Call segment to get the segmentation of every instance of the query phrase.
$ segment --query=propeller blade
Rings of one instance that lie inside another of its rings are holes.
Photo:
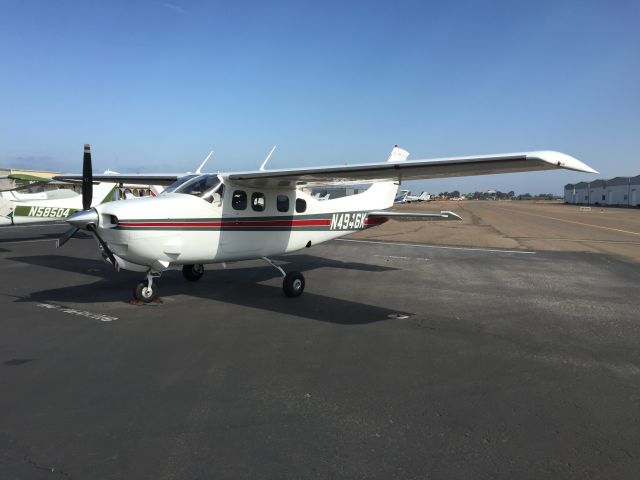
[[[89,143],[84,145],[83,167],[82,190],[82,196],[83,210],[88,210],[91,206],[93,194],[93,182],[92,171],[91,152]]]
[[[62,234],[62,236],[57,239],[56,242],[56,248],[60,248],[61,247],[72,237],[77,233],[79,229],[77,227],[73,226]]]
[[[96,226],[92,224],[87,226],[87,229],[93,233],[99,242],[104,252],[114,267],[117,267],[117,262],[113,254],[104,241],[97,232]]]

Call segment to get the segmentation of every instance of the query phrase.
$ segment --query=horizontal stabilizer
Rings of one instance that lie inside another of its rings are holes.
[[[375,211],[368,214],[369,218],[375,218],[375,217],[391,219],[401,221],[429,221],[462,220],[462,218],[456,214],[450,211],[442,211],[438,213],[409,212],[387,211]]]

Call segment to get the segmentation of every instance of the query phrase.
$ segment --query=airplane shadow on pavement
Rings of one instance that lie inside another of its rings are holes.
[[[18,244],[21,242],[27,242],[37,240],[56,240],[61,237],[61,232],[44,232],[46,233],[31,234],[23,236],[16,237],[12,237],[0,238],[0,244]],[[88,234],[84,232],[77,232],[74,238],[83,239],[91,239],[92,237]]]
[[[194,282],[185,281],[179,271],[166,272],[159,281],[161,298],[182,295],[216,301],[278,313],[344,325],[366,324],[386,320],[399,313],[412,315],[404,312],[313,293],[313,284],[298,298],[285,298],[280,285],[280,274],[270,266],[242,266],[242,261],[226,269],[208,270],[200,281]],[[116,272],[101,260],[51,255],[14,257],[9,260],[57,269],[73,273],[100,277],[99,281],[32,292],[28,297],[17,300],[27,302],[51,302],[63,305],[129,301],[132,297],[130,292],[143,275],[136,272]],[[367,272],[383,272],[397,269],[388,267],[352,262],[344,262],[307,255],[292,255],[273,259],[287,271],[298,270],[306,273],[319,268],[330,268],[356,270]],[[181,300],[173,298],[166,304],[169,309]],[[277,279],[277,286],[263,284]]]

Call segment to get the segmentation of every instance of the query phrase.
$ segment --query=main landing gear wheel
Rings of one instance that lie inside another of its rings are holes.
[[[194,265],[183,265],[182,271],[183,275],[187,280],[192,281],[197,281],[203,276],[204,272],[204,266],[201,264],[196,264]]]
[[[143,280],[137,284],[134,290],[134,298],[139,301],[146,303],[149,303],[153,301],[157,298],[159,294],[157,286],[152,284],[150,286],[147,280]]]
[[[301,272],[293,271],[288,273],[284,276],[283,283],[283,289],[286,296],[291,297],[295,297],[299,296],[303,293],[305,286],[305,280],[303,275]]]
[[[295,297],[299,296],[303,293],[305,286],[305,280],[302,272],[294,271],[287,273],[279,266],[267,257],[260,257],[266,262],[279,271],[283,276],[283,290],[286,296],[291,297]]]

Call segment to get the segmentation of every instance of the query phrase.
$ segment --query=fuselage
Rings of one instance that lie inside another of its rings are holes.
[[[215,263],[264,257],[296,251],[372,226],[368,218],[368,211],[391,207],[398,186],[390,181],[372,185],[365,193],[343,198],[320,201],[304,191],[297,189],[265,189],[226,185],[212,199],[181,193],[166,193],[154,198],[142,198],[100,205],[95,208],[98,213],[98,233],[118,259],[119,267],[134,270],[152,269],[161,270],[177,265]]]

